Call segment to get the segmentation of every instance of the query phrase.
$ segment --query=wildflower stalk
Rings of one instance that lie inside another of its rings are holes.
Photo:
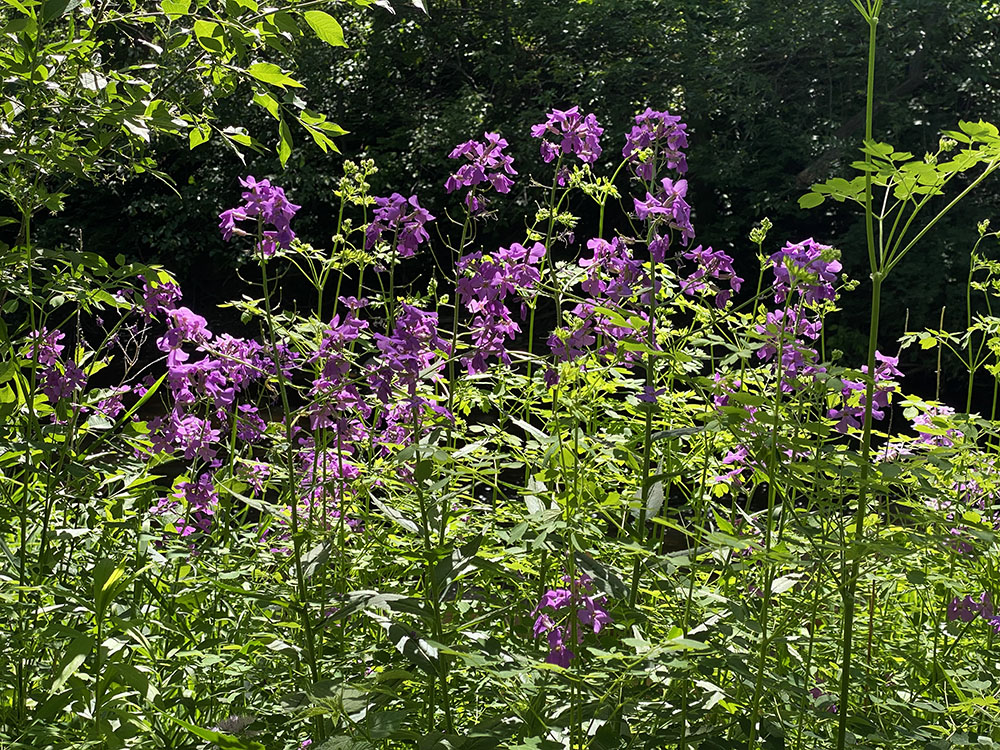
[[[443,631],[440,604],[440,594],[434,574],[432,532],[425,493],[422,486],[421,471],[419,403],[414,393],[412,406],[413,418],[414,473],[413,484],[419,508],[424,549],[427,559],[427,566],[424,572],[424,590],[431,607],[433,634],[435,639],[440,643],[443,639]],[[449,668],[446,654],[439,654],[438,676],[431,682],[430,693],[433,697],[435,683],[440,683],[441,689],[442,708],[445,716],[445,728],[448,733],[452,733],[454,728],[448,682]],[[430,729],[434,729],[434,702],[432,698],[428,705]]]
[[[763,597],[760,619],[760,645],[757,664],[757,672],[751,706],[749,727],[748,750],[753,750],[759,721],[765,667],[769,641],[768,633],[772,588],[776,566],[769,558],[771,552],[774,532],[774,514],[777,497],[778,432],[780,411],[782,399],[782,379],[784,375],[784,358],[785,336],[783,332],[779,336],[775,363],[776,367],[775,395],[772,413],[772,427],[768,466],[768,491],[763,556],[765,565],[762,592]],[[781,325],[784,330],[791,315],[791,304],[786,304]],[[793,289],[789,289],[787,300],[791,301]]]
[[[875,371],[882,283],[885,277],[882,263],[876,256],[872,199],[872,150],[865,148],[865,222],[867,246],[872,283],[866,384],[858,500],[854,523],[854,542],[859,545],[864,541],[864,522],[867,512],[870,472]],[[836,744],[837,750],[846,748],[851,680],[851,671],[856,592],[860,569],[860,554],[853,554],[849,571],[842,582],[843,617],[842,624],[841,667],[839,698],[839,715]],[[851,0],[867,22],[869,29],[868,60],[866,99],[865,143],[871,143],[874,106],[874,88],[876,36],[882,0],[865,0],[867,6],[863,7],[860,0]]]
[[[642,479],[638,518],[635,531],[637,545],[642,546],[645,541],[645,533],[650,487],[652,441],[652,416],[656,401],[654,386],[653,349],[655,344],[655,320],[657,300],[656,260],[651,256],[650,263],[650,275],[651,281],[649,323],[647,330],[647,346],[649,350],[646,357],[645,378],[645,396],[651,400],[645,403],[645,414],[643,440]],[[642,562],[638,554],[633,563],[632,575],[629,593],[629,607],[636,607]],[[649,239],[653,238],[651,228]]]
[[[457,378],[456,371],[456,359],[458,336],[459,320],[460,314],[457,272],[456,274],[456,283],[453,301],[453,316],[451,336],[451,355],[448,362],[448,371],[449,375],[447,408],[449,413],[453,415],[453,408]],[[467,207],[459,244],[455,254],[455,263],[462,257],[468,237],[471,221],[471,212]],[[449,427],[449,443],[452,443],[452,427]]]
[[[308,599],[308,591],[302,563],[302,539],[300,531],[294,471],[294,428],[286,381],[277,340],[276,326],[270,299],[266,260],[262,255],[260,260],[265,317],[285,423],[286,465],[284,480],[284,490],[290,506],[292,547],[299,615],[302,623],[304,642],[312,683],[319,682],[319,671],[315,653],[315,642]],[[258,216],[258,246],[263,239],[263,218]],[[316,721],[320,739],[325,739],[321,720]]]

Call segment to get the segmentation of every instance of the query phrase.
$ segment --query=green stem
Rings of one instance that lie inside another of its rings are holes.
[[[298,509],[298,501],[294,471],[294,428],[286,381],[277,339],[276,327],[270,299],[266,260],[261,257],[262,282],[266,321],[285,422],[286,463],[284,490],[289,502],[291,514],[291,531],[294,567],[296,579],[298,607],[303,630],[304,643],[313,684],[319,681],[319,671],[315,656],[315,642],[308,600],[308,591],[302,563],[302,536],[300,532]],[[262,237],[262,232],[258,231],[258,242]],[[320,723],[320,735],[323,727]]]

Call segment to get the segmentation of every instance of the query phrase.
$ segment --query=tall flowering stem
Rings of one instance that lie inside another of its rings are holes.
[[[275,253],[276,247],[287,247],[295,236],[288,223],[298,207],[288,202],[281,188],[272,187],[267,180],[257,181],[250,175],[240,183],[248,189],[243,194],[245,205],[220,214],[222,235],[227,241],[235,234],[247,234],[236,227],[236,222],[255,217],[257,226],[257,249],[260,254],[261,275],[265,317],[284,418],[286,446],[284,488],[290,506],[293,561],[296,579],[298,606],[311,678],[314,683],[319,680],[319,675],[312,622],[308,601],[308,591],[302,561],[302,542],[295,474],[294,429],[285,371],[282,365],[283,355],[279,346],[271,301],[266,259]],[[275,227],[274,231],[264,230],[267,223]],[[317,721],[317,727],[322,738],[322,723]]]
[[[866,237],[872,283],[868,356],[868,367],[862,440],[861,470],[858,503],[854,521],[856,542],[860,544],[864,538],[864,521],[867,515],[871,459],[872,424],[881,294],[881,288],[885,273],[876,252],[872,198],[872,155],[870,149],[865,149],[865,217]],[[841,674],[839,696],[839,716],[836,746],[838,750],[844,750],[846,746],[848,720],[855,606],[855,599],[860,569],[860,555],[854,554],[848,575],[843,581],[842,599],[843,603]],[[865,142],[871,142],[873,125],[876,36],[882,0],[865,0],[867,7],[862,7],[859,0],[852,0],[869,26],[868,70],[867,74]]]

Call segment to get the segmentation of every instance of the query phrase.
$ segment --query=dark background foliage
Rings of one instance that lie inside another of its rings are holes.
[[[373,186],[377,194],[414,192],[440,218],[459,204],[442,190],[451,147],[486,130],[501,132],[510,142],[521,180],[481,240],[485,248],[519,240],[535,206],[528,179],[550,180],[528,130],[549,109],[573,106],[595,112],[606,129],[600,170],[616,164],[632,115],[647,106],[683,115],[690,128],[690,194],[699,241],[732,252],[749,278],[757,278],[747,231],[764,215],[774,222],[770,246],[811,236],[842,249],[845,272],[865,283],[868,268],[860,213],[853,206],[828,202],[812,212],[799,209],[796,201],[812,182],[849,174],[863,131],[866,26],[848,2],[746,0],[438,0],[427,17],[414,8],[400,6],[398,14],[346,10],[342,18],[350,49],[334,51],[319,42],[305,42],[299,65],[313,105],[351,132],[337,141],[344,155],[318,153],[302,132],[292,133],[299,147],[278,179],[304,208],[297,219],[298,234],[322,248],[335,226],[333,189],[344,158],[373,157],[381,169]],[[278,176],[277,158],[272,154],[253,156],[245,166],[214,139],[191,152],[178,140],[158,144],[158,162],[176,181],[175,191],[147,175],[99,186],[71,201],[64,212],[48,220],[41,235],[49,244],[80,243],[90,250],[164,263],[181,277],[189,304],[204,308],[231,295],[236,278],[235,253],[216,232],[217,213],[235,201],[238,175]],[[997,119],[1000,5],[980,0],[910,0],[887,3],[880,26],[875,137],[918,154],[936,149],[941,130],[953,128],[959,119]],[[908,329],[936,327],[944,305],[947,322],[963,322],[964,280],[977,222],[994,214],[999,190],[995,183],[973,194],[889,280],[882,335],[887,344]],[[868,333],[865,285],[847,298],[829,342],[857,362]],[[248,93],[237,91],[220,111],[270,141],[274,121],[247,107]],[[594,218],[585,214],[576,240],[581,242]]]

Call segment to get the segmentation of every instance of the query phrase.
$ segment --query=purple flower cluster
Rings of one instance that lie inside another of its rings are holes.
[[[355,434],[361,427],[356,416],[369,417],[371,410],[365,402],[356,384],[348,379],[351,363],[350,348],[368,326],[367,322],[359,319],[357,311],[367,305],[367,301],[343,296],[340,300],[347,306],[349,311],[341,321],[340,315],[335,315],[325,331],[320,346],[310,361],[320,365],[319,375],[313,380],[311,391],[310,422],[313,430],[322,427],[334,427],[342,436]]]
[[[415,194],[408,199],[398,193],[393,193],[390,197],[375,197],[376,206],[373,219],[366,229],[366,249],[372,249],[384,233],[391,233],[399,255],[405,258],[413,256],[421,243],[430,239],[424,225],[435,218],[425,209],[420,206]]]
[[[400,387],[407,392],[410,405],[415,407],[424,401],[417,396],[417,387],[425,373],[439,373],[445,364],[439,353],[450,354],[450,344],[439,336],[437,314],[425,311],[407,304],[403,304],[391,335],[374,334],[376,344],[382,356],[379,364],[372,367],[369,373],[370,380],[380,400],[386,404],[391,400],[393,388]]]
[[[536,639],[545,634],[550,650],[545,662],[567,668],[575,655],[565,643],[571,627],[564,617],[560,617],[559,611],[575,608],[578,620],[581,626],[591,629],[594,634],[599,634],[604,627],[613,621],[605,608],[606,600],[604,596],[593,597],[588,593],[593,590],[592,581],[588,576],[584,575],[574,582],[567,577],[563,577],[563,582],[569,584],[569,588],[558,588],[547,590],[531,613],[537,617],[533,627],[533,634]],[[582,641],[583,635],[578,627],[577,634],[577,642]]]
[[[917,441],[930,446],[945,447],[952,447],[964,434],[954,428],[943,429],[939,426],[934,424],[934,418],[946,419],[955,415],[955,409],[944,405],[929,406],[926,412],[915,417],[912,421],[912,425],[917,432]]]
[[[49,331],[44,328],[35,332],[32,338],[29,356],[36,359],[41,369],[40,388],[53,405],[60,400],[70,398],[86,384],[86,374],[72,358],[63,363],[62,356],[65,347],[61,342],[66,336],[60,330]]]
[[[464,275],[458,280],[457,293],[467,311],[473,314],[471,326],[473,354],[461,359],[470,374],[486,371],[489,358],[495,356],[505,364],[511,363],[506,348],[506,339],[513,339],[520,330],[506,304],[508,298],[520,299],[522,320],[526,315],[526,295],[531,295],[540,280],[540,266],[546,251],[543,244],[537,242],[529,248],[515,242],[508,248],[501,248],[489,257],[477,252],[460,258],[456,265],[457,272]]]
[[[602,151],[599,140],[604,131],[598,123],[594,114],[580,115],[579,107],[575,106],[565,111],[553,110],[548,113],[546,121],[531,127],[531,137],[541,138],[540,151],[543,161],[549,163],[561,155],[576,155],[583,163],[592,164],[600,157]],[[556,142],[548,140],[545,136],[555,136]]]
[[[744,280],[735,273],[732,258],[722,251],[715,251],[710,247],[704,248],[700,245],[694,250],[684,253],[683,257],[696,263],[697,267],[693,273],[681,282],[681,290],[688,295],[693,295],[699,291],[708,290],[716,294],[715,303],[718,308],[723,308],[734,293],[738,293]],[[728,282],[729,289],[725,289],[715,282]]]
[[[968,623],[979,617],[987,621],[996,632],[1000,635],[1000,616],[995,612],[991,597],[988,592],[983,592],[977,600],[971,596],[967,596],[961,599],[957,597],[953,598],[947,609],[947,621],[958,621]]]
[[[175,517],[172,523],[177,533],[182,537],[187,537],[198,531],[207,532],[211,527],[212,521],[219,499],[210,475],[203,472],[196,482],[182,481],[178,483],[176,491],[169,497],[160,499],[150,511],[155,516]]]
[[[483,141],[470,140],[457,146],[448,156],[452,159],[466,158],[468,163],[463,164],[445,183],[446,191],[450,193],[463,187],[471,188],[464,201],[470,212],[477,213],[486,206],[486,201],[477,192],[476,187],[486,181],[497,193],[508,194],[514,183],[508,175],[513,176],[518,174],[513,168],[513,157],[504,154],[503,149],[507,147],[508,142],[497,134],[486,132]]]
[[[588,273],[581,287],[591,298],[577,304],[571,312],[571,324],[554,330],[548,339],[548,346],[557,361],[572,361],[584,355],[600,338],[601,344],[596,353],[602,357],[615,358],[623,351],[620,345],[622,341],[646,336],[645,326],[640,326],[641,333],[631,325],[623,325],[597,310],[598,307],[618,309],[623,317],[649,322],[648,312],[638,308],[636,304],[649,305],[654,284],[641,261],[634,258],[628,245],[618,237],[609,242],[595,237],[586,244],[594,256],[580,259],[579,264]],[[643,360],[640,351],[624,351],[622,361],[628,366]]]
[[[626,143],[622,152],[623,157],[631,162],[631,168],[636,176],[648,182],[654,178],[656,168],[663,165],[684,174],[687,170],[686,157],[682,150],[688,147],[686,127],[679,116],[672,116],[667,111],[659,112],[648,108],[635,117],[635,124],[626,138]]]
[[[680,233],[682,243],[685,247],[695,234],[691,221],[691,208],[685,199],[688,187],[688,181],[683,179],[675,181],[665,177],[660,182],[660,187],[655,194],[647,191],[645,200],[634,198],[634,206],[637,218],[642,221],[646,221],[658,228],[666,227]],[[658,237],[659,242],[650,244],[650,253],[654,260],[662,263],[668,244],[665,237]]]
[[[809,238],[797,244],[786,243],[785,247],[770,256],[774,275],[775,302],[780,304],[784,302],[793,289],[799,293],[801,300],[807,304],[811,304],[824,300],[833,300],[836,295],[834,285],[837,274],[842,267],[832,247],[820,244]]]
[[[587,247],[593,254],[592,258],[580,258],[579,265],[587,270],[587,278],[582,284],[582,289],[595,299],[601,297],[615,304],[640,296],[641,301],[648,304],[650,283],[648,274],[644,271],[642,262],[633,258],[627,245],[617,237],[610,242],[597,238],[587,241]]]
[[[273,359],[260,343],[223,334],[214,340],[204,318],[184,307],[168,310],[169,328],[157,341],[158,348],[167,354],[167,383],[172,400],[172,409],[165,415],[149,421],[154,450],[159,453],[179,450],[186,460],[214,461],[222,434],[229,431],[230,420],[234,420],[238,436],[250,442],[258,440],[266,427],[255,406],[237,404],[238,395],[276,371]],[[290,372],[293,355],[283,347],[279,350],[283,372]],[[192,363],[190,353],[184,349],[185,344],[192,344],[201,357]]]
[[[143,285],[141,296],[142,300],[142,316],[147,322],[152,320],[154,316],[162,312],[168,312],[175,309],[182,296],[179,286],[171,282],[160,282],[154,285],[150,284],[141,274],[138,279]]]
[[[756,326],[756,330],[765,340],[765,345],[757,350],[757,356],[764,362],[772,361],[780,351],[781,388],[783,392],[792,392],[802,379],[824,372],[825,368],[818,364],[819,354],[808,344],[818,339],[822,326],[820,321],[812,321],[802,312],[791,309],[767,312],[765,324]]]
[[[843,379],[841,393],[842,406],[828,409],[827,415],[830,419],[837,420],[836,430],[844,434],[851,428],[860,429],[864,418],[867,386],[865,382]],[[894,379],[904,376],[898,368],[898,358],[888,357],[876,351],[875,387],[872,406],[872,417],[877,420],[882,420],[888,407],[890,395],[898,389]],[[868,369],[866,364],[861,371],[867,374]]]
[[[301,207],[289,202],[282,187],[272,186],[268,179],[258,181],[251,175],[239,181],[247,190],[242,193],[244,205],[221,212],[219,226],[224,240],[229,241],[233,235],[245,236],[251,233],[238,226],[239,222],[256,219],[263,225],[272,227],[263,231],[261,240],[257,248],[265,258],[272,256],[279,247],[286,250],[296,237],[290,226],[290,221]]]

